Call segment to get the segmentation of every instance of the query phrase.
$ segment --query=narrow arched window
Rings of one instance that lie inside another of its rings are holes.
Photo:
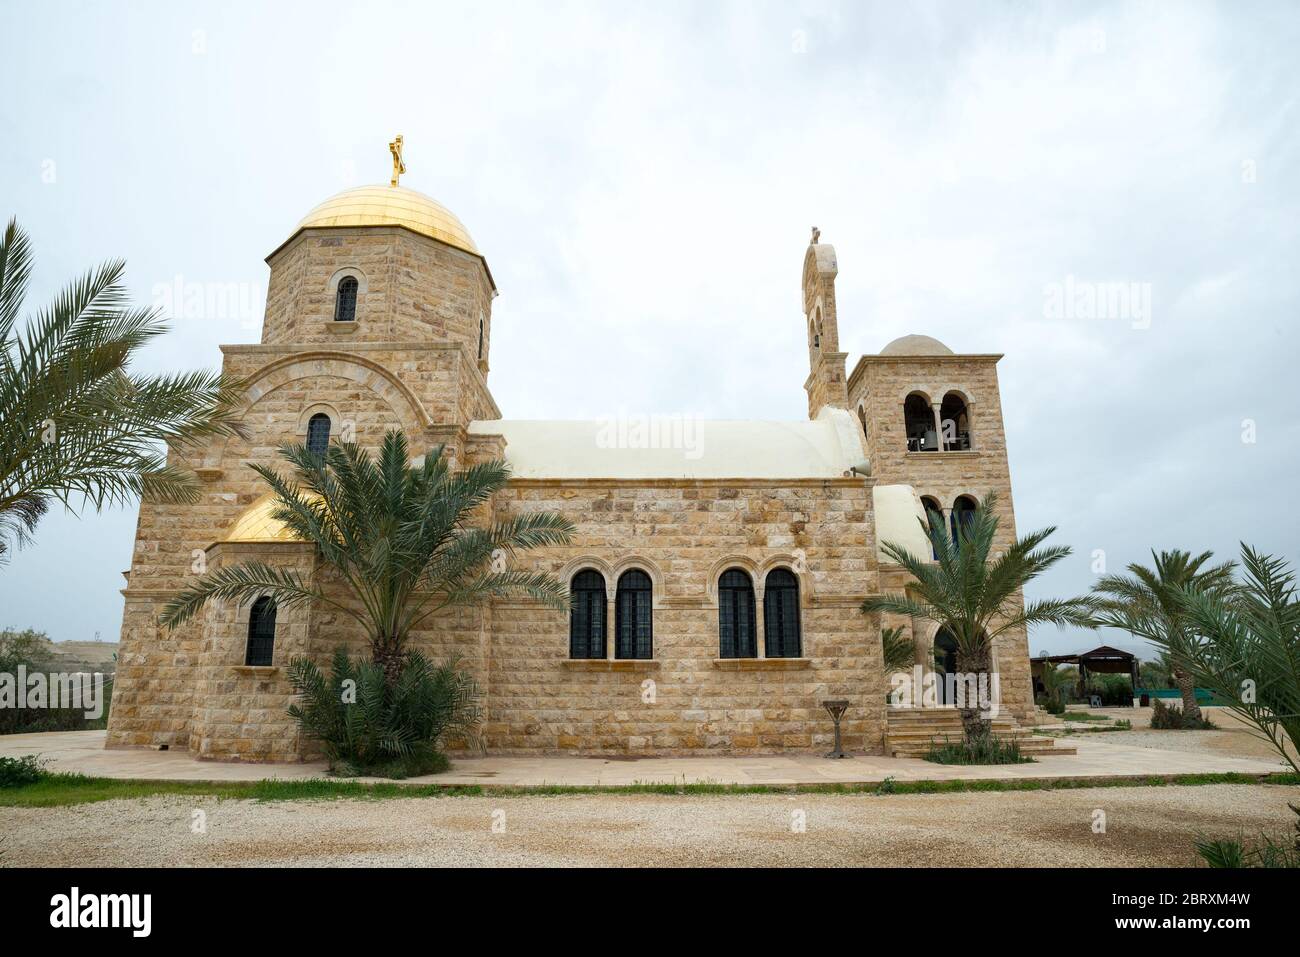
[[[719,581],[719,620],[720,658],[757,658],[756,608],[753,584],[749,575],[741,569],[730,569],[723,573]]]
[[[929,527],[932,533],[935,527],[942,531],[945,524],[941,505],[935,497],[923,496],[921,500]],[[932,558],[937,560],[938,556],[937,551],[932,544]]]
[[[477,357],[480,361],[483,357],[484,337],[484,320],[482,316],[480,316],[478,326],[478,348]]]
[[[960,545],[961,540],[975,518],[976,503],[972,497],[963,495],[958,497],[954,502],[950,518],[950,526],[953,545]]]
[[[911,452],[935,451],[938,446],[932,408],[928,399],[916,392],[906,397],[904,411],[907,450]]]
[[[868,430],[865,406],[863,405],[859,405],[857,411],[858,416],[864,437],[869,440]]]
[[[271,666],[273,658],[274,639],[276,616],[276,604],[270,596],[262,596],[253,603],[250,613],[245,660],[245,664],[251,666]]]
[[[340,280],[337,287],[334,320],[342,322],[350,322],[356,319],[356,306],[358,287],[358,282],[356,278],[351,276],[346,276]]]
[[[643,571],[633,569],[623,573],[618,580],[616,594],[616,640],[615,657],[621,659],[651,659],[653,655],[652,610],[652,585],[650,577]]]
[[[329,442],[331,423],[329,416],[324,413],[317,413],[311,417],[308,423],[306,444],[309,451],[320,459],[324,456]]]
[[[943,400],[940,411],[940,419],[943,432],[942,440],[944,451],[963,451],[972,449],[968,410],[964,399],[957,393],[948,393]]]
[[[801,637],[798,582],[794,574],[787,569],[779,568],[771,571],[766,578],[764,592],[765,649],[766,658],[801,657]]]
[[[606,590],[604,577],[596,570],[586,569],[574,576],[571,584],[570,659],[604,659],[606,655]]]

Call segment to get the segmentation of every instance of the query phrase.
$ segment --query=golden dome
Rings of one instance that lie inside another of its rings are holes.
[[[304,217],[294,232],[307,228],[378,226],[401,226],[475,255],[481,255],[465,227],[456,216],[435,200],[421,193],[399,186],[374,185],[345,190],[319,204]]]
[[[268,493],[250,506],[235,522],[225,540],[229,542],[292,542],[300,540],[282,522],[274,518],[272,514],[278,505],[274,495]]]

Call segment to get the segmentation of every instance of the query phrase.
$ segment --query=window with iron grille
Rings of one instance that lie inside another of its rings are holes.
[[[358,288],[358,282],[356,278],[349,276],[341,279],[337,287],[334,320],[342,322],[356,321],[356,304]]]
[[[331,427],[330,417],[324,413],[318,413],[309,418],[306,444],[309,452],[318,457],[323,457],[328,446]]]
[[[768,658],[801,657],[801,640],[798,581],[792,572],[786,569],[773,569],[766,578],[764,594],[765,636],[765,651]]]
[[[616,593],[616,659],[651,659],[653,655],[652,620],[652,581],[645,572],[633,569],[626,572],[619,578]]]
[[[719,633],[721,658],[757,658],[756,613],[755,595],[751,577],[742,569],[731,569],[723,573],[719,581]]]
[[[251,666],[268,666],[272,665],[276,614],[276,604],[270,596],[262,596],[255,601],[250,612],[245,664]]]
[[[571,586],[570,659],[604,659],[606,655],[606,589],[604,577],[597,571],[586,569],[574,576]]]

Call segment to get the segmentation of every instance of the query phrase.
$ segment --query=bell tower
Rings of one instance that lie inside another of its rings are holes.
[[[810,243],[805,256],[802,281],[804,314],[807,327],[810,373],[805,385],[809,402],[809,417],[814,420],[825,406],[848,409],[845,367],[846,353],[839,351],[835,290],[835,279],[838,271],[835,247],[820,243],[820,229],[813,227]]]

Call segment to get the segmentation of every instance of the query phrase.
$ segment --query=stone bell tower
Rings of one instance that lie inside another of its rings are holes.
[[[835,289],[835,279],[838,271],[836,254],[833,246],[819,243],[820,230],[814,226],[805,257],[802,276],[803,310],[807,326],[810,372],[805,384],[809,402],[809,417],[815,419],[824,407],[848,408],[845,366],[846,353],[839,350]]]

